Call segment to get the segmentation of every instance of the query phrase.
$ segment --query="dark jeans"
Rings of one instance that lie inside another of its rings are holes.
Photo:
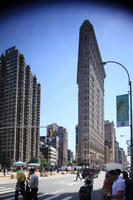
[[[15,200],[18,200],[19,193],[20,191],[24,199],[25,190],[25,186],[24,182],[19,182],[18,184],[17,182],[17,186],[21,189],[19,191],[16,186],[15,195]]]
[[[81,180],[83,179],[78,175],[76,176],[76,180],[77,182],[78,178]]]
[[[31,195],[33,200],[38,200],[37,194],[38,190],[38,188],[31,188]]]

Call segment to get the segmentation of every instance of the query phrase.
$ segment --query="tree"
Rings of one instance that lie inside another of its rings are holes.
[[[43,158],[40,162],[40,171],[49,171],[49,163],[47,159]]]

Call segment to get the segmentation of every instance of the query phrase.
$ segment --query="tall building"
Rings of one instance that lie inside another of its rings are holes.
[[[111,157],[110,159],[111,153],[110,154],[111,150],[111,146],[109,142],[107,141],[105,142],[104,151],[104,163],[107,164],[105,163],[110,163]]]
[[[78,159],[78,125],[75,126],[76,138],[76,144],[75,155],[75,159],[77,163]]]
[[[67,165],[68,157],[68,134],[67,129],[61,126],[61,128],[60,126],[57,134],[59,138],[59,165]]]
[[[126,170],[127,164],[127,156],[125,154],[125,150],[124,152],[123,148],[120,147],[119,150],[119,163],[122,164],[124,170],[125,168]]]
[[[68,164],[70,164],[70,166],[73,162],[74,161],[74,157],[73,153],[69,148],[68,151]]]
[[[115,138],[115,163],[119,163],[119,145],[118,140],[117,142]]]
[[[115,162],[115,133],[114,122],[109,122],[109,120],[106,120],[104,123],[105,138],[105,143],[109,142],[107,143],[109,143],[111,148],[110,151],[110,162]]]
[[[78,62],[77,80],[78,88],[78,160],[79,164],[83,164],[95,166],[95,165],[99,165],[104,163],[104,86],[105,72],[103,66],[98,63],[102,61],[95,34],[92,24],[86,19],[81,26],[80,29],[79,41]]]
[[[67,151],[68,153],[68,134],[67,129],[61,126],[61,127],[59,126],[55,123],[52,124],[47,126],[48,143],[50,145],[56,148],[58,152],[58,165],[65,165],[67,164],[68,156]],[[52,132],[52,134],[50,137],[49,132],[50,128]]]
[[[26,65],[24,56],[18,50],[15,46],[13,46],[5,51],[0,58],[0,137],[0,159],[1,163],[5,164],[9,164],[12,162],[20,160],[26,162],[27,162],[32,158],[38,158],[40,154],[40,128],[39,130],[40,122],[40,106],[41,86],[37,82],[36,76],[32,74],[30,66]]]

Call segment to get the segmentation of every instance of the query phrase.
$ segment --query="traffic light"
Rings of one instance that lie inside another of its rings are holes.
[[[53,135],[53,133],[51,127],[49,130],[49,135],[51,139]]]

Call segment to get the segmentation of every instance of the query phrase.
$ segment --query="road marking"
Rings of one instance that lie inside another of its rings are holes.
[[[7,187],[0,187],[0,189],[5,188]]]
[[[4,200],[14,200],[15,199],[15,195],[14,193],[14,197],[12,197]],[[22,196],[19,195],[18,199],[20,199]]]
[[[38,197],[44,196],[50,194],[48,193],[42,193],[44,194],[39,194]]]
[[[5,200],[14,200],[15,198],[15,194],[14,197],[12,197]]]
[[[61,195],[55,195],[44,199],[42,200],[50,200],[55,198]]]
[[[74,198],[70,196],[70,197],[63,198],[62,200],[68,200]]]
[[[8,194],[0,196],[0,197],[4,198],[2,197],[8,197],[13,195],[14,193],[10,194]]]
[[[41,194],[37,196],[39,197],[44,196],[48,194],[49,193],[44,193],[46,194]],[[5,199],[8,200],[14,200],[14,197],[10,197],[12,198]],[[19,195],[19,197],[22,197],[22,195]]]
[[[6,191],[5,191],[0,192],[0,194],[4,194],[6,192],[6,193],[16,191],[13,189],[10,190],[6,189]]]
[[[13,189],[14,188],[2,188],[4,189],[0,189],[0,193],[2,191]]]
[[[54,192],[50,194],[56,194],[61,192],[65,190],[63,189],[61,190],[59,190],[55,192]]]
[[[5,198],[10,196],[14,196],[15,194],[16,193],[8,194],[4,193],[7,195],[4,195],[0,196],[0,198]],[[50,194],[48,193],[42,193],[37,196],[40,197]],[[8,200],[14,200],[14,197],[9,197],[11,198],[5,199]],[[19,196],[20,197],[22,197],[21,193]],[[14,191],[15,191],[15,190],[14,189]]]

